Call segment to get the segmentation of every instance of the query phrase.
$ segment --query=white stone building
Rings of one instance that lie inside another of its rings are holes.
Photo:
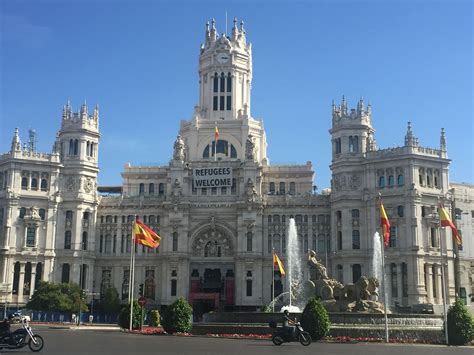
[[[270,302],[272,286],[272,247],[286,261],[286,232],[289,218],[295,217],[303,257],[308,248],[316,250],[332,276],[346,283],[355,282],[361,275],[370,273],[374,234],[379,228],[378,194],[382,195],[392,226],[390,246],[386,252],[386,271],[391,303],[405,306],[422,303],[442,304],[441,264],[445,266],[451,302],[456,292],[465,292],[469,304],[473,281],[465,271],[473,267],[474,250],[472,243],[473,186],[449,183],[447,149],[443,130],[439,149],[424,148],[418,142],[409,123],[403,146],[389,149],[377,149],[370,106],[358,101],[356,109],[349,110],[346,101],[332,107],[332,188],[319,195],[313,191],[314,172],[311,162],[301,165],[271,165],[266,153],[267,145],[263,122],[253,117],[251,111],[252,53],[242,22],[239,29],[235,21],[230,37],[217,34],[214,22],[207,27],[199,58],[199,101],[190,120],[181,122],[172,158],[166,166],[124,166],[122,186],[96,188],[99,138],[98,108],[89,116],[86,104],[74,115],[69,104],[64,109],[61,127],[51,154],[36,153],[33,140],[23,149],[16,131],[10,152],[0,156],[0,274],[4,300],[22,305],[27,302],[39,280],[77,282],[90,291],[101,292],[108,287],[115,287],[123,301],[127,302],[130,276],[131,224],[136,214],[162,236],[161,246],[155,251],[137,245],[135,289],[143,282],[145,295],[152,306],[168,305],[182,295],[193,304],[196,314],[213,309],[255,309]],[[449,210],[453,202],[463,211],[459,226],[466,241],[458,264],[450,231],[438,228],[437,204],[442,202]],[[285,290],[287,280],[276,274],[275,293]]]

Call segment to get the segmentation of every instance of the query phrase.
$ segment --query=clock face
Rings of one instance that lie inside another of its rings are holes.
[[[222,64],[225,63],[230,59],[230,55],[226,53],[220,53],[218,54],[217,54],[216,58],[218,62]]]

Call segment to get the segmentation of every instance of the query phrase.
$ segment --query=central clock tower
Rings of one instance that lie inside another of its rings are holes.
[[[214,20],[206,25],[205,43],[201,45],[199,61],[200,91],[200,98],[197,112],[202,119],[219,120],[228,120],[237,119],[243,115],[250,116],[250,94],[252,75],[251,45],[246,43],[246,36],[243,22],[240,23],[240,28],[237,27],[237,20],[235,19],[230,38],[224,32],[220,37],[216,29]]]

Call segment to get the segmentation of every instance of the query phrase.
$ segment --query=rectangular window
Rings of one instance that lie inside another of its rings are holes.
[[[246,280],[246,295],[247,297],[251,297],[252,295],[252,281],[253,280],[250,279]]]
[[[391,226],[390,229],[389,246],[390,247],[395,248],[396,246],[396,228],[395,226]]]
[[[36,228],[34,227],[28,227],[27,229],[26,246],[29,247],[34,247],[35,245],[36,232]]]
[[[216,111],[218,110],[218,96],[214,96],[213,99],[213,110]]]
[[[227,96],[226,105],[226,110],[230,111],[232,106],[232,100],[231,96]]]
[[[64,249],[71,249],[71,231],[66,231],[65,234]]]
[[[176,232],[174,232],[172,238],[172,251],[177,251],[178,249],[178,233]]]
[[[212,187],[211,190],[211,195],[217,195],[217,188],[216,187]]]
[[[219,106],[220,111],[223,111],[225,106],[225,96],[220,96],[220,108]]]
[[[177,281],[176,279],[172,279],[171,282],[171,296],[176,296],[177,294]]]

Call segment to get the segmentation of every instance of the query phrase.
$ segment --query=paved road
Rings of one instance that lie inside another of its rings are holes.
[[[130,334],[112,331],[87,330],[46,329],[38,326],[36,332],[44,337],[45,346],[41,354],[57,354],[66,355],[89,354],[111,355],[132,354],[168,354],[217,355],[282,354],[286,355],[291,354],[330,354],[341,355],[345,354],[376,355],[402,355],[406,354],[437,355],[461,354],[474,355],[474,348],[421,345],[403,345],[393,344],[389,345],[377,344],[344,344],[314,343],[306,348],[296,343],[284,344],[278,347],[273,345],[270,341],[258,340],[224,339],[201,337],[153,336]],[[2,354],[33,354],[26,348],[21,350],[1,351]]]

